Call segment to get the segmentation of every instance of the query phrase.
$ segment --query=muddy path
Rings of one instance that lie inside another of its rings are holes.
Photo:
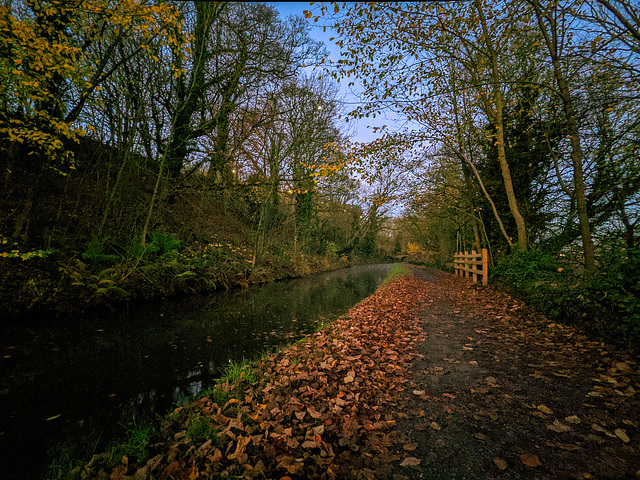
[[[148,479],[188,479],[209,478],[362,480],[387,479],[477,480],[494,479],[637,479],[640,475],[640,373],[636,358],[591,340],[572,327],[554,324],[509,296],[449,274],[416,269],[414,274],[391,281],[328,327],[264,359],[232,381],[226,380],[204,397],[194,401],[165,418],[141,457],[98,454],[86,466],[77,468],[71,478]]]
[[[421,357],[412,364],[412,389],[405,391],[406,411],[398,425],[406,443],[403,448],[414,458],[394,470],[396,478],[451,479],[609,479],[640,478],[640,381],[637,359],[622,352],[612,352],[603,344],[591,341],[572,327],[554,324],[507,295],[471,285],[467,280],[449,275],[417,270],[415,275],[427,282],[427,293],[421,316],[426,337],[420,348]]]

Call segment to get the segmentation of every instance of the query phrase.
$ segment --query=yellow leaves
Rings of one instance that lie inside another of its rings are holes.
[[[548,407],[544,405],[538,405],[537,408],[540,411],[546,414],[547,415],[552,415],[553,413],[553,411]]]

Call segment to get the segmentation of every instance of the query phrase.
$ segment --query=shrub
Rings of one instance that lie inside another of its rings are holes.
[[[502,285],[513,294],[518,296],[553,320],[576,324],[592,335],[609,340],[613,343],[629,348],[640,349],[640,249],[617,247],[606,250],[600,257],[601,268],[591,278],[586,279],[566,273],[560,265],[552,256],[533,251],[511,254],[500,264],[490,270],[490,278]]]
[[[107,262],[115,262],[118,260],[118,256],[104,252],[110,247],[111,236],[106,236],[100,239],[94,235],[91,240],[87,245],[87,250],[81,254],[82,258],[88,260],[95,260]]]

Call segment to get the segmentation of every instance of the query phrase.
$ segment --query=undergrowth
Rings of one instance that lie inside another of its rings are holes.
[[[519,252],[509,255],[497,266],[490,270],[490,277],[508,291],[521,298],[554,321],[576,324],[592,335],[605,339],[619,346],[640,351],[640,249],[615,246],[601,252],[599,269],[593,276],[586,278],[572,271],[571,266],[561,258],[535,251]]]

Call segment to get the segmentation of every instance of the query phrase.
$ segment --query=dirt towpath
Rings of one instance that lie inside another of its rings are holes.
[[[250,479],[400,480],[413,479],[640,479],[640,374],[636,358],[590,340],[571,327],[554,324],[507,295],[448,274],[416,269],[415,274],[399,278],[384,286],[326,329],[322,330],[259,362],[254,367],[208,391],[206,396],[176,410],[167,417],[140,457],[97,454],[86,466],[76,469],[72,477],[116,480],[245,478]]]
[[[394,469],[397,478],[452,479],[640,479],[640,381],[637,360],[623,353],[614,353],[601,343],[590,341],[575,328],[551,323],[508,295],[473,286],[465,279],[417,270],[416,275],[427,282],[425,305],[420,314],[426,337],[420,348],[421,355],[412,368],[412,388],[405,392],[406,411],[397,428],[406,436],[404,448],[415,460],[404,461],[407,466]]]

